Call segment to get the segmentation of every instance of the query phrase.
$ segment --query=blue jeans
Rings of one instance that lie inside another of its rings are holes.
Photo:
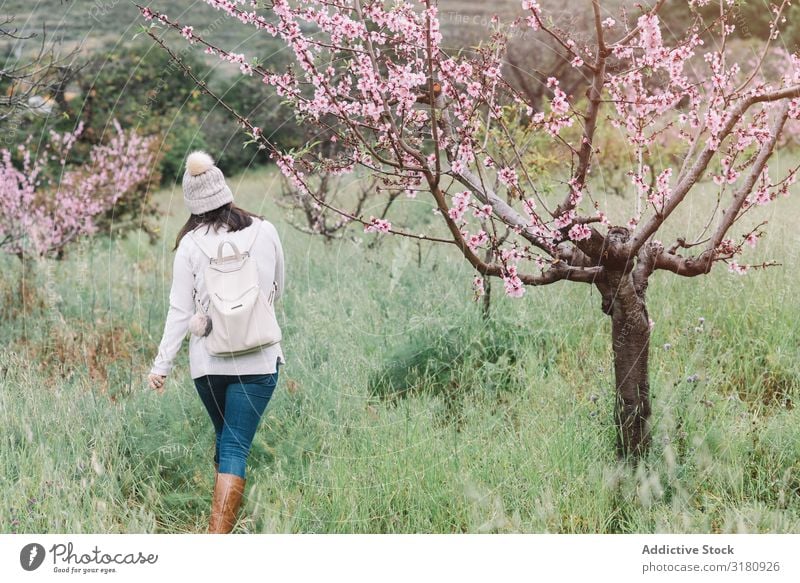
[[[218,473],[234,474],[244,478],[247,457],[261,417],[272,395],[278,381],[278,371],[270,374],[240,375],[208,375],[194,379],[196,389],[212,421],[216,434],[214,462],[219,464]]]

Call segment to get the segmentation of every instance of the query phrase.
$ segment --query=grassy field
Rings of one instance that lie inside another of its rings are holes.
[[[470,272],[451,249],[424,247],[398,239],[385,239],[374,249],[350,240],[326,244],[291,230],[269,198],[277,185],[274,172],[263,172],[232,180],[239,203],[272,219],[282,235],[287,257],[287,293],[280,312],[288,361],[255,440],[248,467],[248,487],[239,532],[800,532],[800,417],[798,400],[798,232],[793,223],[800,210],[798,199],[780,200],[765,211],[774,224],[752,259],[778,259],[784,265],[740,278],[718,268],[710,277],[687,280],[660,273],[651,282],[650,313],[655,322],[652,356],[655,440],[651,457],[637,470],[617,466],[613,453],[611,352],[608,319],[601,314],[598,295],[579,283],[531,290],[520,300],[495,297],[492,320],[484,321],[472,297]],[[202,532],[206,525],[213,481],[213,431],[190,379],[185,345],[162,397],[147,389],[144,378],[160,341],[169,287],[174,237],[185,215],[179,188],[157,194],[164,211],[163,238],[155,247],[138,238],[85,241],[65,261],[43,263],[33,274],[33,307],[22,310],[16,286],[17,259],[3,256],[0,373],[0,532]],[[410,212],[432,217],[428,200],[404,201]],[[675,224],[698,223],[691,205]]]

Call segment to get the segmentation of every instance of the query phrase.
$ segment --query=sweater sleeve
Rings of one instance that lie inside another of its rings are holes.
[[[151,373],[166,376],[171,372],[174,360],[188,331],[189,322],[194,312],[193,290],[194,286],[194,276],[185,247],[179,246],[175,256],[173,265],[172,284],[169,296],[169,308],[163,334]]]

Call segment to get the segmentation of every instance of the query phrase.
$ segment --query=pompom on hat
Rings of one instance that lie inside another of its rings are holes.
[[[221,170],[214,165],[214,161],[208,153],[201,151],[195,151],[188,156],[186,162],[186,169],[182,184],[185,204],[190,213],[198,215],[220,207],[233,201],[233,195],[226,183],[225,178]]]

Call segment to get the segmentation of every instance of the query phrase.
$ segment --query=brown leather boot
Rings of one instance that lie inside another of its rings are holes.
[[[219,533],[226,534],[231,532],[235,523],[245,487],[245,480],[236,474],[218,473],[216,475],[208,533]]]

